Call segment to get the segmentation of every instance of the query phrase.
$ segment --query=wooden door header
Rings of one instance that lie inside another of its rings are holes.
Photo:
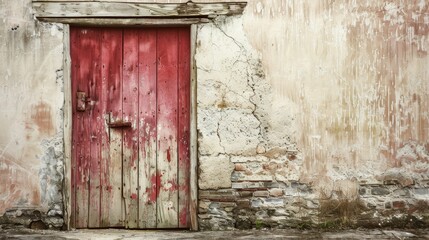
[[[134,18],[206,18],[212,18],[221,15],[235,15],[242,14],[247,3],[245,2],[229,2],[207,3],[195,3],[191,1],[184,3],[132,3],[128,2],[90,1],[45,1],[33,0],[32,4],[34,13],[36,18],[49,21],[49,17],[60,21],[67,19],[68,23],[84,18],[125,18],[129,19]]]

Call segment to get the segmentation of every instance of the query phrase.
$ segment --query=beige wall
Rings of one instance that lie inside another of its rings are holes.
[[[294,134],[304,158],[304,164],[301,174],[301,181],[312,181],[326,177],[332,180],[356,178],[360,180],[371,179],[390,168],[400,168],[417,179],[428,178],[429,87],[429,3],[425,1],[329,1],[325,0],[315,1],[283,1],[270,0],[266,1],[250,1],[244,17],[244,26],[249,39],[262,55],[262,61],[267,78],[271,82],[274,93],[273,106],[285,105],[294,116],[296,129]]]
[[[61,108],[63,104],[62,81],[62,36],[61,27],[36,23],[32,18],[29,0],[12,1],[0,0],[0,99],[1,103],[0,112],[0,214],[4,213],[7,209],[27,207],[38,208],[45,211],[61,203],[61,196],[62,164],[61,160],[62,142],[62,113]]]

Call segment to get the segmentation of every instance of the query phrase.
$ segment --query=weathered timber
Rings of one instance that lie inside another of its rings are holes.
[[[178,54],[178,34],[177,29],[173,28],[158,30],[157,41],[157,57],[158,61],[157,68],[157,85],[157,142],[158,146],[157,153],[157,171],[161,173],[157,185],[158,190],[157,207],[157,228],[178,228],[178,198],[177,179],[178,165],[177,142],[178,123],[177,108],[178,90],[177,86],[178,76],[177,70]]]
[[[242,14],[247,2],[209,3],[194,3],[190,2],[184,3],[166,3],[162,4],[158,3],[129,3],[107,2],[94,2],[90,1],[82,2],[53,2],[33,1],[32,5],[36,18],[63,17],[149,17],[195,17],[204,16],[227,15],[233,15]]]
[[[191,84],[190,89],[190,131],[190,199],[189,206],[191,226],[191,230],[198,231],[198,221],[197,217],[198,203],[198,179],[197,175],[198,161],[198,152],[197,148],[198,144],[197,127],[197,77],[196,72],[197,72],[195,59],[196,47],[197,32],[196,25],[191,25],[191,29],[190,46],[191,49],[190,54],[190,72],[191,76],[190,83]]]
[[[166,26],[188,25],[202,23],[206,23],[210,21],[206,18],[144,18],[92,18],[88,17],[84,18],[78,18],[56,17],[42,17],[37,19],[44,22],[51,22],[69,24],[73,25],[88,26],[109,26],[113,27],[132,26],[137,26],[168,25]]]
[[[179,200],[178,204],[179,224],[179,228],[188,227],[190,222],[189,209],[189,200],[190,168],[190,147],[189,143],[190,139],[189,137],[190,119],[190,72],[190,28],[182,28],[178,30],[178,42],[179,40],[178,49],[178,92],[180,93],[178,97],[178,174]]]
[[[132,127],[123,130],[123,182],[124,188],[123,193],[123,197],[125,201],[126,227],[129,228],[137,228],[138,214],[138,138],[138,129],[139,125],[137,117],[138,115],[138,74],[138,51],[136,51],[139,45],[138,30],[134,29],[125,29],[123,35],[123,44],[124,48],[123,53],[123,75],[122,82],[123,96],[122,100],[123,110],[123,120],[132,123]]]
[[[156,124],[157,120],[156,116],[157,100],[156,94],[157,82],[157,62],[156,58],[157,52],[157,30],[153,28],[149,28],[142,30],[139,34],[139,120],[140,124],[139,133],[139,186],[140,190],[139,199],[139,228],[156,228],[157,210],[156,201],[157,203],[157,180],[160,176],[157,170],[157,133]]]

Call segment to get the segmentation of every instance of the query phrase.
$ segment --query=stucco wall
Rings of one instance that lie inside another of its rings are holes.
[[[213,23],[200,27],[197,54],[198,78],[200,178],[200,223],[202,228],[215,229],[267,226],[300,226],[304,222],[317,226],[341,219],[337,224],[380,226],[396,224],[419,226],[427,224],[425,209],[428,205],[429,156],[428,149],[428,113],[429,63],[428,52],[429,5],[423,1],[250,1],[242,18],[218,19]],[[205,55],[215,55],[218,57],[206,59]],[[342,209],[334,213],[328,209]]]
[[[427,152],[416,153],[428,148],[428,91],[429,83],[428,52],[429,7],[427,1],[256,1],[251,3],[244,18],[246,32],[253,46],[261,52],[267,79],[273,86],[274,105],[286,104],[296,120],[296,138],[305,159],[300,179],[309,182],[322,178],[327,181],[355,177],[359,179],[372,179],[388,169],[401,169],[416,178],[427,179]]]
[[[423,221],[429,198],[429,142],[429,56],[429,5],[427,1],[371,0],[362,1],[294,0],[250,0],[242,17],[220,17],[209,23],[198,26],[196,55],[198,88],[199,215],[200,226],[205,229],[217,229],[266,226],[297,226],[297,222],[320,222],[324,206],[348,201],[349,205],[363,207],[358,215],[382,213],[375,221],[411,214]],[[0,0],[0,99],[2,103],[0,121],[0,215],[7,219],[28,214],[22,221],[26,224],[35,219],[34,215],[53,216],[46,221],[60,227],[62,212],[63,148],[63,33],[61,24],[46,24],[34,20],[29,0],[8,1]]]
[[[6,218],[18,215],[23,217],[25,223],[31,220],[26,214],[44,215],[48,213],[52,216],[58,215],[62,216],[62,203],[61,188],[63,171],[62,152],[63,147],[62,132],[62,113],[61,109],[63,105],[62,78],[62,25],[41,24],[32,18],[30,1],[25,0],[15,1],[0,0],[0,57],[1,61],[0,74],[0,97],[2,104],[0,111],[0,212]],[[59,221],[54,218],[48,221],[55,225],[62,226],[61,217]]]

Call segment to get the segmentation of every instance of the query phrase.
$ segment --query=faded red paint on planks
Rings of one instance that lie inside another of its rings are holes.
[[[123,44],[124,48],[123,57],[123,80],[122,78],[123,94],[122,100],[123,108],[123,121],[130,122],[132,127],[123,129],[123,179],[125,206],[126,221],[125,222],[127,228],[137,228],[138,224],[138,201],[137,197],[133,198],[132,196],[137,196],[138,192],[138,130],[139,126],[138,119],[138,102],[139,94],[138,90],[139,86],[138,81],[138,49],[139,43],[138,30],[126,29],[123,34]]]
[[[190,100],[190,28],[183,28],[178,30],[178,93],[178,153],[178,175],[179,197],[178,203],[179,219],[179,228],[190,226],[189,205],[190,191],[189,187],[190,179]]]
[[[146,29],[139,32],[139,122],[140,126],[139,133],[139,184],[141,191],[139,201],[139,228],[156,228],[156,200],[158,196],[157,187],[157,179],[161,176],[156,172],[157,164],[156,155],[157,147],[156,140],[157,136],[156,121],[156,113],[157,99],[156,95],[157,79],[157,33],[156,29]]]
[[[103,118],[104,122],[102,153],[102,171],[101,180],[102,184],[101,201],[101,217],[102,227],[119,227],[124,226],[124,218],[123,214],[124,204],[122,200],[122,130],[116,129],[108,129],[107,123],[113,121],[122,120],[122,102],[116,100],[122,98],[122,29],[104,29],[102,33],[101,50],[102,48],[102,81],[103,97],[101,102],[104,106]]]
[[[79,228],[93,227],[162,228],[189,227],[189,87],[189,61],[190,49],[189,28],[132,29],[78,28],[73,27],[71,32],[72,52],[72,96],[78,91],[86,92],[90,99],[85,112],[78,112],[73,109],[73,129],[72,208],[72,225]],[[108,128],[107,123],[117,121],[131,122],[131,128]],[[77,103],[73,99],[73,106]]]
[[[157,226],[161,228],[178,227],[178,191],[170,187],[169,181],[177,182],[177,176],[178,161],[177,156],[177,138],[178,118],[177,114],[178,84],[177,70],[178,62],[178,33],[176,29],[163,29],[161,35],[158,31],[157,44],[157,56],[158,60],[157,73],[157,126],[158,132],[157,169],[161,174],[161,180],[158,186],[159,195],[157,201]]]

